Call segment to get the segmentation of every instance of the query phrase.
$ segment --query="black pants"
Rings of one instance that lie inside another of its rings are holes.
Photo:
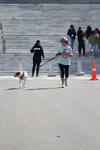
[[[40,75],[39,74],[39,69],[41,61],[36,62],[38,61],[33,61],[32,74],[32,76],[34,76],[35,68],[36,70],[36,76]]]
[[[85,57],[85,43],[83,42],[84,43],[80,42],[79,43],[78,47],[79,55],[80,57],[81,55],[81,51],[83,48],[83,54]]]
[[[67,79],[69,76],[69,65],[65,65],[59,64],[60,72],[61,79],[62,78],[64,78],[64,75]]]

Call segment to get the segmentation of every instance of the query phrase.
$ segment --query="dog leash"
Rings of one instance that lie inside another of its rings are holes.
[[[56,56],[50,59],[46,62],[45,63],[40,65],[40,67],[44,66],[44,65],[53,60],[58,56]]]
[[[45,63],[40,65],[40,67],[44,66],[44,65],[53,60],[56,58],[57,58],[58,55],[54,56],[54,57],[50,59],[46,62]],[[58,54],[63,55],[61,53]]]

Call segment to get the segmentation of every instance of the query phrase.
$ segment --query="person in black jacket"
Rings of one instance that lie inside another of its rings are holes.
[[[92,34],[93,33],[92,28],[91,26],[87,26],[87,28],[85,32],[85,35],[86,39],[90,39],[89,38]]]
[[[34,75],[35,69],[36,67],[36,76],[39,76],[39,69],[41,61],[42,60],[41,57],[42,56],[44,60],[44,54],[43,49],[40,43],[40,40],[37,40],[33,47],[32,48],[31,50],[30,48],[30,52],[33,53],[33,61],[32,74],[32,78]]]
[[[79,56],[81,56],[81,51],[83,48],[83,54],[85,57],[85,44],[84,37],[84,33],[81,26],[80,28],[79,26],[77,33],[78,44],[78,48]]]
[[[67,34],[70,38],[70,45],[73,51],[74,48],[74,46],[76,35],[76,31],[74,25],[70,25],[70,29],[69,27]]]
[[[86,30],[85,31],[85,35],[86,39],[85,42],[86,40],[86,45],[87,51],[91,51],[91,47],[92,47],[89,41],[89,39],[92,34],[93,33],[92,28],[91,26],[87,26]]]

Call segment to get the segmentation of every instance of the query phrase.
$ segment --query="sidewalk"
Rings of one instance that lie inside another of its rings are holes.
[[[38,78],[33,78],[29,77],[28,82],[27,88],[23,89],[18,89],[18,83],[17,79],[11,78],[13,77],[0,78],[0,149],[3,150],[63,150],[99,150],[100,146],[100,132],[99,134],[100,128],[100,99],[99,101],[100,93],[100,80],[95,81],[91,81],[86,79],[80,80],[75,77],[70,77],[68,83],[68,87],[64,88],[65,89],[60,88],[61,85],[59,77],[50,78],[46,76],[41,76]]]
[[[60,80],[60,75],[57,75],[49,77],[48,75],[41,75],[38,77],[31,77],[31,75],[29,75],[28,78],[28,80],[42,80],[40,79],[45,80]],[[86,74],[82,75],[70,75],[68,80],[73,79],[87,80],[90,80],[91,78],[91,74]],[[0,80],[18,80],[18,78],[16,78],[13,76],[0,76]],[[100,75],[97,74],[97,77],[100,81]]]

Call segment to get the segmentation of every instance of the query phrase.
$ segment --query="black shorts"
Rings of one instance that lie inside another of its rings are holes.
[[[62,78],[64,78],[64,75],[67,79],[69,76],[69,65],[65,65],[59,64],[60,72],[61,79]]]

